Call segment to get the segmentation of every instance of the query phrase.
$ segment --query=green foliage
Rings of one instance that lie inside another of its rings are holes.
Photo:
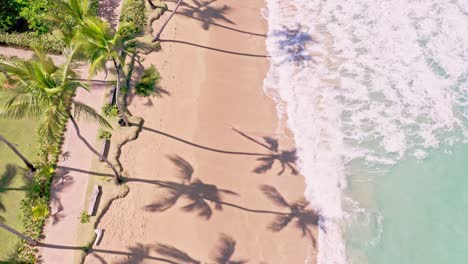
[[[154,93],[154,90],[155,86],[159,84],[160,78],[160,74],[154,66],[155,65],[151,65],[151,67],[145,70],[144,73],[135,87],[136,94],[140,95],[141,96],[148,96]]]
[[[120,33],[124,41],[129,40],[134,38],[136,34],[141,32],[144,28],[146,23],[147,18],[145,4],[144,0],[125,0],[123,4],[120,20],[121,24],[119,28]]]
[[[91,248],[92,248],[93,242],[88,242],[85,246],[81,247],[81,249],[85,254],[86,252],[86,254],[90,252]]]
[[[46,20],[46,15],[48,8],[53,8],[53,2],[49,0],[36,0],[32,1],[28,0],[13,0],[21,5],[20,16],[26,19],[28,23],[29,28],[39,33],[43,33],[48,32],[49,26]]]
[[[45,220],[49,213],[47,205],[50,197],[50,188],[51,180],[55,172],[53,164],[47,164],[40,166],[33,178],[33,183],[30,189],[26,194],[26,198],[21,201],[21,209],[23,213],[23,218],[24,234],[36,240],[40,237]],[[35,263],[35,256],[36,250],[30,246],[26,241],[21,241],[16,253],[12,258],[12,261],[16,263]]]
[[[112,133],[109,131],[101,130],[99,133],[99,138],[102,139],[110,140],[112,136]]]
[[[62,53],[64,47],[64,43],[60,40],[55,38],[50,34],[37,35],[33,32],[26,32],[24,33],[0,33],[0,44],[11,46],[14,46],[22,48],[28,48],[30,49],[34,47],[40,47],[44,50],[50,53],[58,54]]]
[[[0,0],[0,31],[8,31],[12,29],[15,24],[16,24],[19,17],[19,13],[21,9],[21,5],[18,2],[10,0]]]
[[[108,117],[117,117],[119,114],[118,107],[115,105],[107,104],[103,106],[102,110],[105,116]]]
[[[99,1],[100,0],[89,0],[89,15],[96,16],[98,15]]]
[[[80,215],[80,222],[84,224],[85,223],[89,223],[90,221],[90,217],[89,213],[88,215],[86,211],[82,211]]]

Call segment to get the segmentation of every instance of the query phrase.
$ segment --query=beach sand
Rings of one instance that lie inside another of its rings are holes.
[[[146,67],[153,63],[162,75],[161,95],[145,98],[130,96],[129,111],[134,115],[144,117],[144,127],[138,139],[124,146],[121,158],[130,190],[128,196],[114,202],[99,224],[105,231],[102,241],[86,258],[85,263],[229,263],[215,260],[218,253],[227,256],[229,249],[222,253],[220,239],[224,237],[225,247],[233,246],[223,233],[235,241],[235,250],[230,261],[244,260],[250,263],[316,263],[316,251],[310,237],[303,236],[294,219],[280,231],[274,233],[268,227],[275,218],[290,212],[288,208],[279,206],[268,199],[260,189],[263,184],[273,186],[289,203],[302,198],[305,186],[302,175],[294,175],[287,166],[282,174],[277,154],[295,149],[290,134],[278,120],[274,102],[264,94],[262,87],[268,65],[265,47],[266,22],[260,14],[265,4],[263,0],[238,1],[234,0],[196,1],[186,0],[180,11],[188,15],[175,15],[162,36],[162,51],[143,56],[142,64]],[[232,130],[231,125],[259,141],[266,136],[279,140],[279,153],[274,153]],[[219,199],[230,204],[217,208],[213,202],[199,201],[197,209],[183,211],[182,207],[191,203],[189,196],[199,198],[202,192],[208,200]],[[272,159],[273,166],[260,173],[253,172],[262,165],[261,157]],[[169,200],[179,190],[189,195],[182,196],[172,204]],[[166,203],[166,211],[155,205],[163,199]],[[310,226],[312,233],[316,234],[316,227]],[[169,257],[177,255],[186,261]],[[252,154],[266,154],[270,156],[260,156]]]

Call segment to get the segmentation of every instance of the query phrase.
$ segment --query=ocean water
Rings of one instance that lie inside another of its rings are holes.
[[[468,146],[468,0],[267,0],[263,13],[269,24],[267,47],[270,56],[270,68],[264,83],[265,93],[276,100],[279,116],[286,119],[294,135],[298,150],[300,170],[306,179],[307,186],[305,195],[322,216],[319,230],[318,259],[319,264],[404,263],[468,263]]]

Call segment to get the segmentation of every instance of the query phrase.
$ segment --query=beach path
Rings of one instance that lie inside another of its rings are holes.
[[[85,204],[89,175],[79,171],[90,171],[93,159],[96,159],[95,155],[89,150],[77,136],[74,128],[72,124],[68,121],[62,152],[61,158],[58,165],[58,172],[52,183],[50,207],[51,207],[51,215],[45,224],[44,233],[45,237],[41,242],[39,249],[39,254],[40,258],[43,263],[73,263],[78,261],[76,258],[81,245],[77,245],[78,231],[80,223],[80,214],[86,208]],[[109,83],[105,81],[103,72],[94,77],[91,82],[93,88],[89,92],[83,89],[78,89],[75,100],[85,103],[92,107],[99,112],[103,104],[106,89]],[[117,25],[118,17],[121,7],[121,0],[104,0],[100,1],[99,12],[100,16],[108,20],[113,25]],[[98,131],[98,124],[94,122],[84,122],[77,120],[83,137],[96,147],[96,142]],[[88,78],[88,72],[83,68],[81,76],[84,79]]]

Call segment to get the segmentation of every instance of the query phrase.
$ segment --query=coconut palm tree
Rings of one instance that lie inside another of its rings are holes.
[[[85,19],[79,33],[78,40],[81,46],[81,52],[88,58],[90,65],[89,71],[91,75],[96,73],[97,71],[104,70],[107,62],[112,61],[116,71],[117,76],[116,85],[116,103],[125,125],[130,125],[124,108],[120,100],[121,84],[121,80],[125,75],[122,65],[125,63],[123,55],[124,51],[124,42],[120,33],[127,29],[125,25],[120,26],[119,31],[115,32],[112,29],[109,24],[96,17],[90,17]]]
[[[109,128],[111,127],[107,120],[97,113],[93,108],[73,99],[76,89],[81,88],[88,89],[86,85],[76,80],[77,75],[71,68],[72,59],[77,50],[76,48],[71,48],[64,51],[67,60],[65,64],[60,67],[56,66],[51,58],[38,49],[34,50],[34,59],[29,61],[5,62],[0,62],[0,70],[8,73],[13,80],[13,85],[17,85],[15,89],[6,89],[2,90],[2,94],[8,98],[2,112],[0,112],[0,117],[19,119],[28,117],[38,119],[39,123],[38,133],[43,136],[49,143],[60,137],[62,124],[69,118],[72,122],[79,137],[92,152],[105,161],[114,172],[116,182],[120,184],[120,175],[113,165],[103,156],[91,146],[87,140],[81,136],[75,118],[83,117],[86,119],[96,121],[102,125]],[[70,109],[70,102],[72,106]]]
[[[7,145],[25,164],[28,168],[30,172],[32,172],[36,171],[36,169],[34,165],[23,155],[21,153],[15,146],[4,137],[0,134],[0,141],[1,141]]]
[[[63,40],[68,44],[70,44],[71,40],[86,18],[90,16],[90,2],[87,0],[54,0],[55,6],[48,11],[47,19],[56,24],[60,26],[61,31],[63,35]]]
[[[35,246],[39,243],[35,240],[25,235],[11,227],[3,223],[2,222],[0,218],[0,227],[15,235],[28,242],[30,245]]]
[[[178,0],[178,1],[174,9],[171,13],[170,15],[161,27],[160,29],[154,37],[152,41],[153,42],[159,41],[161,35],[164,29],[167,25],[171,19],[175,14],[180,5],[182,4],[183,0]]]

